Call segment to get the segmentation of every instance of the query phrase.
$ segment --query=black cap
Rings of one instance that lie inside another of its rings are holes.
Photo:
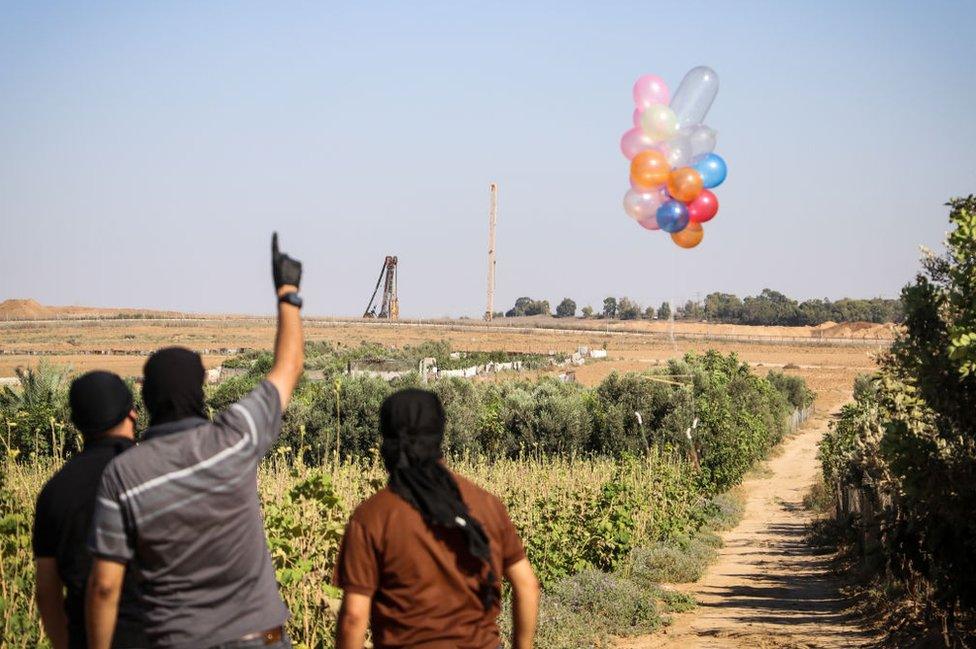
[[[116,374],[104,371],[91,371],[72,381],[69,393],[72,423],[86,437],[97,435],[112,428],[124,420],[133,408],[133,396],[125,382]]]

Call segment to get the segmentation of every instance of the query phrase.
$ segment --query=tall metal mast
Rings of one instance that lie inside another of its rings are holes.
[[[493,318],[494,308],[495,266],[495,233],[497,213],[497,185],[491,182],[489,186],[490,192],[489,223],[488,254],[488,275],[487,298],[487,308],[484,316],[485,320],[490,322]]]

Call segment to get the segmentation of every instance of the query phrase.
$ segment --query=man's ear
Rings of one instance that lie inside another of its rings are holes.
[[[131,409],[128,415],[128,418],[132,420],[133,423],[136,423],[138,420],[138,414],[137,410],[133,408],[134,409]]]

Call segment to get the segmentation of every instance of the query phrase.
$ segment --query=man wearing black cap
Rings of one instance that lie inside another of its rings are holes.
[[[85,544],[92,518],[97,489],[105,466],[118,455],[134,445],[135,417],[132,393],[117,375],[102,371],[94,371],[81,376],[72,383],[69,394],[72,421],[84,438],[84,449],[47,482],[37,500],[33,541],[37,572],[37,601],[44,629],[55,649],[77,649],[86,647],[84,608],[84,593],[92,561]],[[126,579],[121,592],[118,620],[112,645],[115,649],[148,647],[134,576]]]
[[[272,268],[278,303],[278,325],[273,364],[266,381],[211,421],[207,418],[203,394],[204,368],[198,354],[182,348],[162,349],[151,356],[144,368],[143,398],[152,420],[138,447],[109,464],[103,475],[88,545],[95,557],[88,584],[86,613],[90,649],[108,649],[116,614],[116,605],[127,563],[138,573],[150,647],[172,649],[271,647],[285,649],[291,646],[283,628],[289,613],[279,594],[266,539],[257,491],[257,466],[280,433],[282,412],[287,406],[303,368],[303,345],[298,292],[302,264],[279,251],[275,234],[272,245]]]

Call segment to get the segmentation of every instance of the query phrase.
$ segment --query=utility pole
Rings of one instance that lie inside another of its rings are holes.
[[[489,186],[490,192],[489,221],[488,254],[488,267],[487,306],[484,318],[488,322],[492,321],[494,310],[495,266],[495,235],[497,212],[497,185],[491,182]]]

